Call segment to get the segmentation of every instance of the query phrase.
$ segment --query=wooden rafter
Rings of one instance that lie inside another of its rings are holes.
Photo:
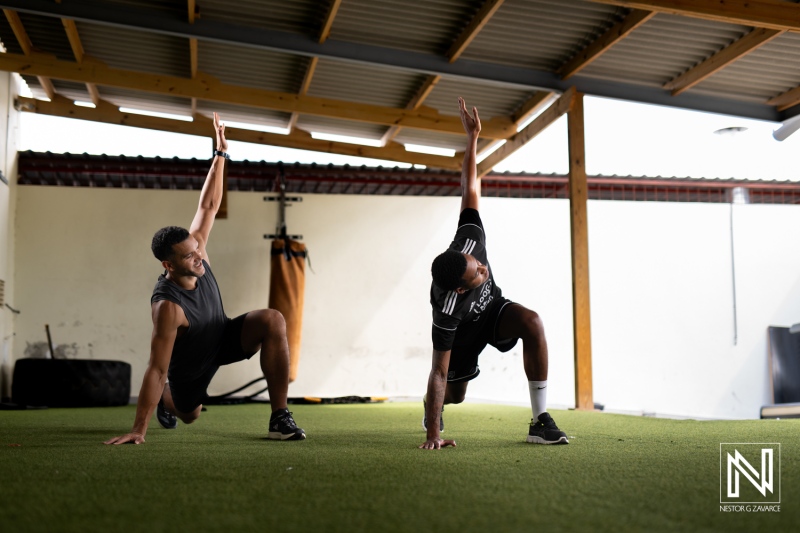
[[[490,19],[502,5],[504,0],[485,0],[485,2],[467,26],[451,46],[446,55],[450,63],[455,62],[469,45]]]
[[[196,78],[198,70],[198,41],[194,38],[189,38],[190,71],[192,79]],[[187,14],[189,23],[193,25],[197,17],[197,11],[198,7],[195,0],[187,0]],[[193,116],[197,114],[197,97],[191,97],[191,115]]]
[[[419,108],[430,94],[434,87],[437,85],[441,78],[439,75],[430,75],[425,80],[416,93],[407,104],[405,108],[407,110],[415,110]],[[385,145],[392,141],[403,128],[399,126],[391,126],[384,134],[381,139],[381,144]]]
[[[782,0],[624,0],[589,0],[591,2],[671,14],[742,25],[779,30],[800,31],[800,5]]]
[[[755,28],[749,33],[716,53],[707,59],[662,86],[671,92],[673,96],[679,94],[704,80],[723,68],[784,33],[786,31],[761,28]]]
[[[530,116],[539,111],[544,104],[550,99],[553,94],[552,92],[542,91],[537,91],[510,117],[513,123],[518,126],[527,120]]]
[[[329,9],[322,26],[319,37],[319,43],[324,43],[330,35],[332,27],[333,22],[338,12],[342,0],[332,0]]]
[[[304,78],[301,84],[301,87],[298,93],[301,97],[307,94],[320,57],[315,56],[310,59]],[[293,112],[291,115],[287,128],[291,132],[293,128],[294,128],[299,117],[299,113]]]
[[[226,134],[227,139],[252,143],[301,149],[346,155],[403,162],[437,168],[456,170],[461,169],[461,161],[457,158],[407,152],[402,145],[395,143],[381,148],[313,139],[308,133],[296,129],[292,135],[282,135],[237,128],[227,127]],[[22,97],[16,98],[20,109],[27,112],[113,124],[180,133],[208,137],[213,128],[211,119],[201,116],[195,116],[193,121],[184,121],[134,114],[123,113],[114,105],[104,101],[94,109],[74,105],[71,101],[63,97],[57,95],[51,102]]]
[[[7,53],[0,55],[0,70],[80,82],[93,82],[101,85],[188,98],[195,97],[200,99],[288,112],[295,112],[386,125],[397,125],[433,131],[462,134],[463,128],[459,117],[442,115],[435,110],[424,106],[412,111],[401,109],[337,100],[291,94],[226,84],[211,76],[201,73],[194,79],[116,69],[94,60],[85,59],[83,64],[62,61],[50,56],[38,55],[29,57]],[[496,117],[483,123],[482,134],[488,138],[508,138],[516,133],[513,123],[506,117]]]
[[[653,12],[634,9],[621,21],[617,23],[559,68],[557,72],[562,78],[566,79],[574,75],[597,59],[614,45],[626,37],[633,31],[652,18],[656,14]]]
[[[64,27],[74,55],[78,63],[82,63],[85,53],[77,28],[75,21],[70,19],[61,19]],[[102,98],[97,87],[94,83],[86,83],[86,88],[92,102],[97,106]]]
[[[527,126],[511,138],[501,147],[478,164],[478,177],[482,177],[487,174],[497,165],[530,141],[565,113],[570,111],[576,92],[572,86],[557,100]]]
[[[775,106],[778,111],[783,111],[800,103],[800,87],[796,87],[792,89],[772,98],[767,101],[767,104]]]
[[[17,12],[12,10],[4,9],[3,11],[21,48],[27,57],[34,53],[33,45]],[[56,92],[51,80],[45,76],[36,76],[39,82],[48,98],[54,99]]]

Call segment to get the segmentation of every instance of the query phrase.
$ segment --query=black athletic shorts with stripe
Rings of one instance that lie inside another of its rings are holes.
[[[512,349],[518,342],[519,338],[497,339],[497,332],[498,325],[504,312],[513,302],[501,296],[490,312],[477,327],[470,323],[461,323],[456,331],[455,338],[451,351],[447,377],[447,382],[462,382],[469,381],[477,377],[480,372],[478,361],[479,356],[488,344],[494,347],[501,352],[506,352]]]
[[[246,313],[228,321],[225,328],[221,345],[215,357],[207,368],[197,377],[188,381],[176,383],[170,380],[169,384],[174,404],[181,413],[190,413],[205,401],[207,394],[207,388],[220,366],[227,365],[251,358],[254,354],[246,354],[242,347],[241,337],[243,325]]]

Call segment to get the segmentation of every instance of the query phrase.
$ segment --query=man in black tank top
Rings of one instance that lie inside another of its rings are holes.
[[[188,424],[199,418],[208,385],[220,366],[247,359],[260,351],[261,366],[268,383],[272,411],[267,438],[279,440],[303,440],[306,434],[296,424],[287,408],[287,397],[289,378],[289,353],[284,319],[280,312],[269,309],[255,310],[231,320],[226,316],[216,280],[211,269],[206,251],[207,242],[221,201],[224,165],[228,156],[223,124],[214,112],[217,149],[201,193],[198,209],[189,230],[174,226],[163,228],[153,236],[152,251],[166,271],[159,277],[151,298],[151,311],[154,328],[151,340],[151,354],[140,391],[133,428],[128,434],[110,439],[104,444],[144,443],[148,424],[155,410],[160,424],[165,428],[174,429],[179,419]]]
[[[464,400],[468,383],[479,374],[478,357],[489,343],[502,352],[510,351],[521,338],[523,342],[523,365],[528,380],[533,414],[526,441],[538,444],[568,444],[566,434],[558,428],[546,409],[546,395],[548,364],[548,353],[542,322],[537,313],[506,299],[495,282],[489,265],[484,229],[478,210],[480,191],[476,165],[476,148],[481,125],[477,110],[474,106],[472,116],[467,110],[463,99],[459,97],[460,116],[467,135],[467,143],[462,166],[462,193],[461,212],[455,238],[446,251],[437,257],[432,264],[432,282],[430,296],[433,314],[432,334],[433,358],[424,405],[423,425],[427,433],[427,440],[418,448],[433,449],[456,445],[455,441],[440,439],[443,428],[442,412],[444,404],[460,403]]]

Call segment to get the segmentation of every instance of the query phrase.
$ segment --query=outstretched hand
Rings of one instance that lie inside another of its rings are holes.
[[[216,134],[216,142],[217,150],[227,152],[228,146],[226,138],[224,133],[225,127],[224,123],[220,122],[218,114],[215,111],[213,114],[213,122]]]
[[[132,432],[122,436],[115,437],[103,443],[107,445],[111,444],[116,445],[128,443],[133,444],[141,444],[145,442],[144,435],[136,432]]]
[[[433,439],[429,439],[424,443],[418,447],[419,449],[436,450],[449,446],[456,447],[456,442],[453,440]]]
[[[467,111],[464,99],[460,96],[458,99],[461,121],[467,134],[473,136],[477,137],[481,130],[481,123],[479,117],[477,108],[473,106],[472,109],[472,115]]]

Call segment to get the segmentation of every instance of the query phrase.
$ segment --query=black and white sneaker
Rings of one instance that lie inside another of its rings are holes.
[[[540,414],[537,421],[531,420],[529,432],[527,439],[527,443],[544,444],[568,444],[569,442],[565,433],[558,428],[549,413],[545,412]]]
[[[167,409],[164,404],[163,399],[161,399],[158,404],[156,412],[156,416],[159,423],[163,428],[168,429],[176,429],[177,425],[177,416]]]
[[[423,414],[422,425],[423,429],[427,431],[427,413],[426,398],[423,397]],[[444,405],[442,408],[442,414],[440,414],[440,433],[444,433],[444,424],[443,417]]]
[[[268,439],[275,440],[302,440],[306,438],[304,431],[298,427],[293,419],[292,414],[288,409],[280,409],[273,413],[270,420],[269,427]]]

